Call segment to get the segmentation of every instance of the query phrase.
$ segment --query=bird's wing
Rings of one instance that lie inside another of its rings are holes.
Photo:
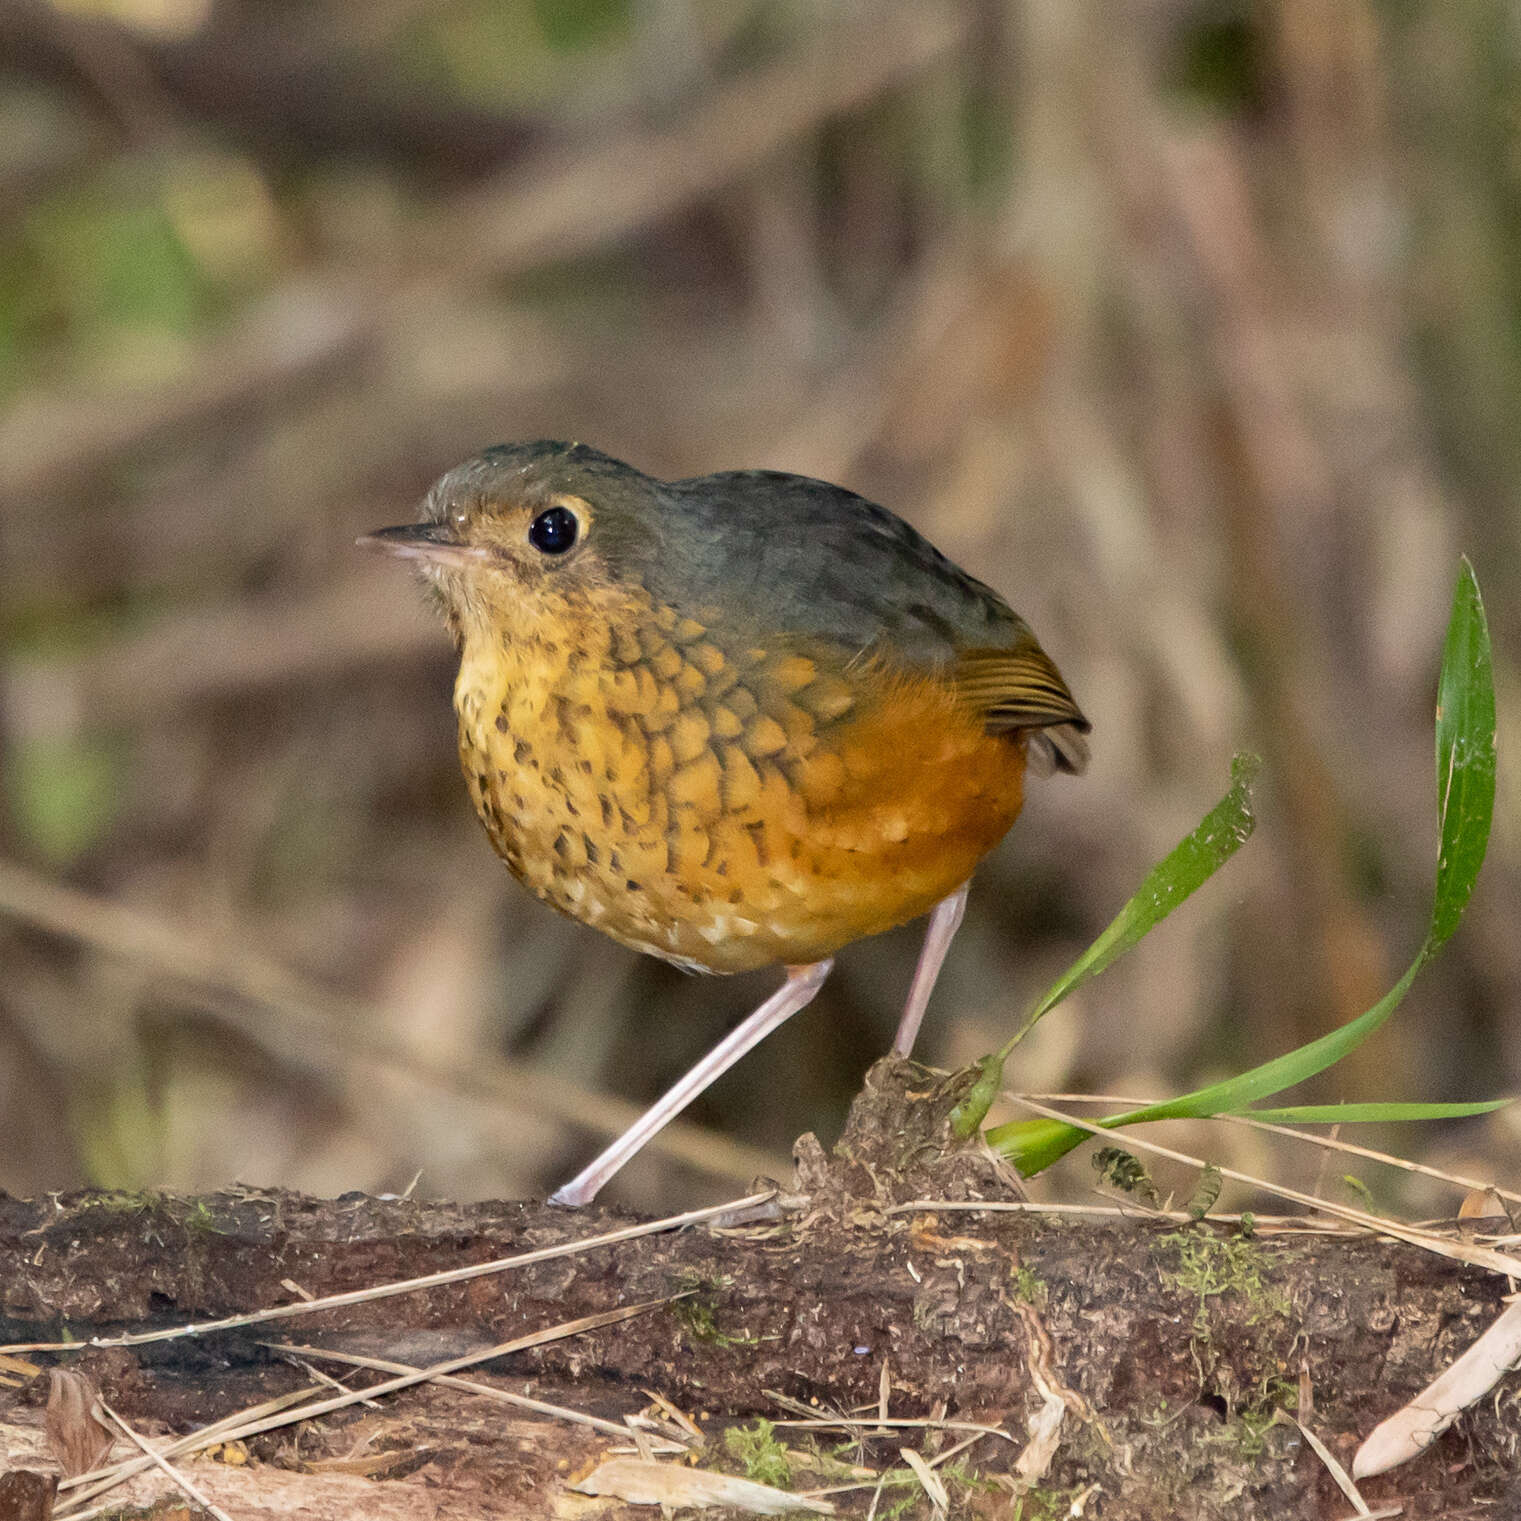
[[[1027,749],[1033,764],[1040,770],[1058,769],[1079,774],[1086,766],[1089,752],[1084,736],[1090,727],[1056,668],[1029,633],[1013,648],[975,650],[958,654],[952,672],[960,696],[982,714],[989,733],[1024,732],[1027,737]]]
[[[780,472],[741,470],[670,483],[663,487],[673,530],[646,575],[657,593],[668,583],[668,599],[687,596],[732,615],[748,615],[761,631],[781,613],[798,641],[827,643],[860,659],[870,654],[916,669],[950,674],[963,697],[983,716],[991,733],[1021,733],[1033,768],[1080,771],[1086,763],[1088,723],[1029,628],[996,591],[962,571],[897,515],[836,485]]]

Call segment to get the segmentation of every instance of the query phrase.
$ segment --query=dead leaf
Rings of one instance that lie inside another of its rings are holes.
[[[943,1482],[920,1453],[912,1448],[900,1448],[900,1455],[915,1475],[930,1501],[934,1515],[939,1519],[948,1515],[949,1497]]]
[[[1491,1326],[1415,1399],[1380,1423],[1358,1449],[1351,1469],[1354,1480],[1376,1476],[1415,1457],[1442,1434],[1462,1410],[1484,1397],[1521,1358],[1521,1299],[1511,1302]]]
[[[1466,1194],[1458,1209],[1458,1221],[1471,1228],[1477,1228],[1481,1222],[1493,1221],[1508,1228],[1512,1222],[1503,1200],[1496,1190],[1486,1187],[1473,1189]]]
[[[572,1488],[579,1493],[616,1498],[629,1504],[686,1507],[732,1506],[758,1515],[778,1515],[798,1509],[829,1516],[835,1513],[832,1505],[740,1478],[669,1463],[622,1457],[607,1460]]]
[[[115,1442],[115,1433],[94,1415],[94,1407],[101,1394],[93,1380],[78,1371],[54,1368],[49,1372],[49,1391],[45,1420],[46,1437],[65,1478],[74,1478],[99,1466]]]

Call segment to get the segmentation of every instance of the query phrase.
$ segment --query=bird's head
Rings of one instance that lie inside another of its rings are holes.
[[[494,637],[529,638],[557,620],[595,615],[611,595],[643,583],[643,570],[659,553],[661,509],[658,483],[629,466],[583,444],[543,441],[495,446],[444,474],[428,493],[420,521],[367,534],[358,542],[414,560],[436,591],[457,644],[463,645],[473,633],[489,631]]]

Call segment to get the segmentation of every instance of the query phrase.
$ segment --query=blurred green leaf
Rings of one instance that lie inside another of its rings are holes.
[[[1358,1207],[1368,1214],[1380,1214],[1371,1191],[1365,1183],[1354,1175],[1342,1175],[1340,1180],[1343,1185],[1358,1201]]]
[[[113,324],[164,329],[177,334],[190,334],[196,327],[201,291],[196,266],[163,207],[156,204],[126,205],[103,219],[96,230],[94,278],[103,315]]]
[[[1258,109],[1264,97],[1270,49],[1264,44],[1262,20],[1247,5],[1219,2],[1213,7],[1201,7],[1180,30],[1175,46],[1174,87],[1181,93],[1223,111],[1245,113]]]
[[[1200,1118],[1223,1113],[1250,1113],[1249,1105],[1318,1074],[1364,1042],[1398,1007],[1421,968],[1452,933],[1472,891],[1485,854],[1493,808],[1495,768],[1495,715],[1489,633],[1472,564],[1462,559],[1445,643],[1436,723],[1438,801],[1441,842],[1431,921],[1421,948],[1399,981],[1370,1010],[1327,1035],[1237,1076],[1170,1100],[1097,1121],[1104,1129],[1168,1118]],[[1027,1175],[1043,1168],[1083,1142],[1089,1132],[1042,1122],[1017,1122],[990,1130],[986,1139]]]
[[[453,0],[446,6],[418,7],[397,29],[391,41],[391,65],[400,76],[429,84],[451,98],[490,109],[565,109],[571,101],[604,97],[622,65],[617,46],[631,37],[634,11],[630,0]]]
[[[70,1096],[74,1135],[85,1174],[93,1186],[105,1189],[138,1190],[162,1173],[164,1118],[155,1099],[143,1063],[134,1056],[124,1056],[110,1069],[109,1080],[83,1085]]]
[[[7,800],[19,835],[40,854],[59,866],[71,863],[97,842],[112,824],[124,782],[125,759],[120,744],[99,738],[65,736],[16,740],[10,748],[5,769]]]
[[[160,327],[179,333],[190,331],[196,317],[199,283],[193,259],[176,234],[167,212],[149,196],[149,186],[95,185],[66,191],[38,207],[28,220],[28,239],[53,286],[54,299],[78,328],[91,324]]]
[[[569,51],[597,44],[624,34],[629,29],[631,8],[629,0],[533,0],[533,11],[548,45],[556,51]]]

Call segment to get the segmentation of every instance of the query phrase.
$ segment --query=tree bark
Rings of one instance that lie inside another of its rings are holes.
[[[855,1481],[863,1487],[831,1497],[842,1514],[864,1515],[884,1473],[876,1514],[931,1515],[932,1503],[900,1448],[933,1459],[969,1434],[954,1422],[997,1426],[940,1469],[953,1515],[1160,1518],[1342,1517],[1354,1509],[1286,1414],[1295,1413],[1346,1466],[1359,1440],[1459,1354],[1502,1309],[1503,1281],[1390,1239],[1231,1224],[976,1209],[1013,1196],[991,1157],[934,1144],[943,1111],[913,1068],[881,1066],[832,1159],[805,1136],[793,1189],[767,1219],[663,1232],[442,1286],[204,1337],[0,1360],[0,1517],[43,1515],[26,1474],[57,1473],[42,1427],[48,1365],[87,1372],[112,1408],[144,1434],[182,1433],[313,1380],[265,1343],[301,1343],[426,1366],[573,1319],[648,1301],[663,1302],[626,1320],[517,1353],[466,1376],[615,1421],[660,1395],[703,1427],[697,1467],[743,1472],[804,1491]],[[473,1205],[239,1189],[201,1198],[91,1194],[0,1202],[0,1339],[10,1344],[141,1332],[400,1280],[577,1240],[634,1222],[631,1216],[518,1202]],[[428,1384],[260,1436],[219,1456],[183,1459],[184,1471],[237,1517],[534,1516],[580,1513],[568,1488],[619,1443],[604,1432],[498,1406],[458,1389]],[[1415,1462],[1362,1486],[1369,1505],[1402,1504],[1404,1517],[1521,1517],[1521,1407],[1515,1375]],[[755,1426],[794,1415],[796,1406],[855,1419],[850,1431]],[[179,1506],[167,1477],[148,1474],[113,1495]],[[883,1401],[891,1418],[943,1416],[948,1428],[876,1428]],[[327,1372],[360,1385],[386,1377],[324,1363]],[[610,1501],[609,1516],[651,1514]]]

